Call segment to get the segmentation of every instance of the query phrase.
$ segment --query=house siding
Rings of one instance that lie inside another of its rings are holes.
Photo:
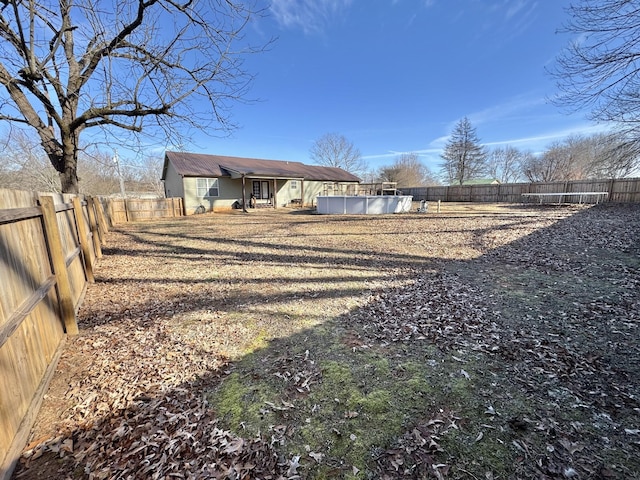
[[[324,182],[314,181],[305,181],[304,192],[304,197],[303,201],[304,205],[316,206],[317,202],[316,197],[323,193]]]
[[[301,199],[302,188],[302,180],[295,180],[297,183],[297,189],[292,189],[293,180],[288,180],[278,179],[277,182],[277,191],[276,195],[278,204],[278,206],[286,206],[290,204],[292,200]],[[306,181],[305,183],[305,189],[306,187]]]
[[[241,180],[224,177],[217,177],[219,197],[198,197],[197,192],[197,178],[217,178],[215,177],[185,177],[180,185],[183,189],[184,206],[186,215],[194,214],[200,205],[204,206],[206,211],[218,212],[232,210],[236,202],[242,204],[242,184]],[[316,197],[324,194],[325,184],[328,182],[318,181],[307,181],[297,180],[298,188],[292,190],[292,180],[278,179],[276,196],[278,207],[286,206],[290,204],[292,200],[303,199],[304,206],[315,206],[317,202]],[[246,200],[248,204],[252,189],[252,179],[247,179],[246,186]],[[273,180],[268,181],[273,189]],[[345,189],[347,184],[342,184]],[[304,198],[301,197],[304,192]]]
[[[197,182],[195,177],[184,177],[183,180],[184,190],[184,194],[183,198],[185,213],[188,215],[194,214],[197,208],[201,205],[204,205],[206,209],[208,205],[205,205],[203,198],[198,198],[197,193]]]
[[[169,198],[174,197],[184,197],[184,189],[183,180],[181,176],[177,173],[173,164],[169,162],[167,169],[166,175],[164,181],[165,197]]]
[[[297,188],[292,190],[292,180],[278,180],[278,187],[277,198],[278,206],[285,206],[289,204],[294,200],[302,199],[305,206],[315,206],[317,203],[316,196],[325,194],[325,184],[334,182],[329,182],[323,181],[297,180]],[[340,182],[340,189],[342,193],[346,193],[350,186],[357,185],[357,182],[350,183],[348,182]],[[304,193],[304,198],[301,197]]]
[[[240,180],[223,177],[206,177],[184,177],[184,200],[185,210],[187,215],[193,214],[200,205],[204,206],[206,211],[220,211],[232,209],[235,202],[242,203],[242,185]],[[218,179],[218,197],[201,197],[197,195],[197,178],[201,178]]]
[[[304,198],[304,204],[314,206],[317,204],[317,195],[353,195],[356,191],[357,182],[341,182],[319,181],[305,181]],[[327,191],[326,186],[330,186]]]
[[[223,177],[219,177],[220,197],[213,199],[213,203],[212,207],[213,211],[227,210],[232,209],[235,202],[242,203],[242,184],[241,180],[234,179]],[[249,186],[247,186],[247,192],[249,192]]]

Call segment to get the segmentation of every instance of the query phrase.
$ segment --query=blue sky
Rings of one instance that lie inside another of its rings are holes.
[[[538,153],[555,140],[560,140],[572,133],[593,133],[601,128],[587,121],[584,113],[568,115],[547,100],[555,94],[554,80],[545,71],[571,37],[557,32],[565,20],[569,0],[273,0],[267,17],[254,22],[246,34],[257,43],[273,36],[278,38],[269,51],[246,59],[245,67],[257,75],[250,94],[260,102],[233,106],[233,121],[242,126],[228,138],[199,137],[189,150],[204,153],[310,162],[309,150],[316,139],[329,132],[341,133],[357,146],[372,170],[391,163],[402,152],[417,152],[426,166],[437,172],[442,148],[456,123],[466,115],[487,147],[508,145]]]

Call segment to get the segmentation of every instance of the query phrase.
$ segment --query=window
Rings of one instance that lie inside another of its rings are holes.
[[[298,189],[298,181],[296,180],[291,180],[290,183],[290,187],[292,190],[297,189]]]
[[[196,178],[197,184],[197,197],[205,198],[206,197],[219,197],[218,178]]]

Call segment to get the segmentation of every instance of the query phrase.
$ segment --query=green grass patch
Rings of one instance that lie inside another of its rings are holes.
[[[287,425],[288,429],[282,445],[284,456],[300,455],[306,478],[366,478],[375,468],[374,461],[376,454],[392,447],[395,441],[418,424],[434,417],[444,408],[455,411],[459,421],[459,429],[452,428],[440,439],[445,446],[442,461],[458,458],[483,459],[492,471],[500,472],[498,465],[507,464],[513,453],[508,447],[508,431],[500,438],[479,424],[495,422],[498,431],[505,419],[483,418],[483,411],[492,403],[491,392],[499,390],[499,386],[489,384],[492,378],[481,356],[468,359],[464,366],[466,375],[462,374],[459,361],[437,350],[426,342],[415,342],[410,350],[402,346],[394,346],[379,350],[355,350],[344,343],[341,329],[325,325],[273,342],[265,348],[246,356],[234,366],[234,370],[208,398],[226,428],[244,436],[268,431],[275,425]],[[302,382],[294,383],[297,370],[316,373],[308,389],[296,389]],[[483,427],[487,432],[481,441],[474,441]],[[316,461],[310,454],[322,454],[322,461]]]

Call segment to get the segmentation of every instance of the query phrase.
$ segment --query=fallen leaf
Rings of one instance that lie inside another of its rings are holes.
[[[309,456],[314,459],[317,463],[320,463],[324,456],[324,454],[323,453],[315,452],[309,452]]]
[[[300,456],[293,456],[291,460],[289,462],[289,467],[287,471],[287,476],[290,477],[298,474],[297,470],[300,466],[299,459],[300,461]]]

